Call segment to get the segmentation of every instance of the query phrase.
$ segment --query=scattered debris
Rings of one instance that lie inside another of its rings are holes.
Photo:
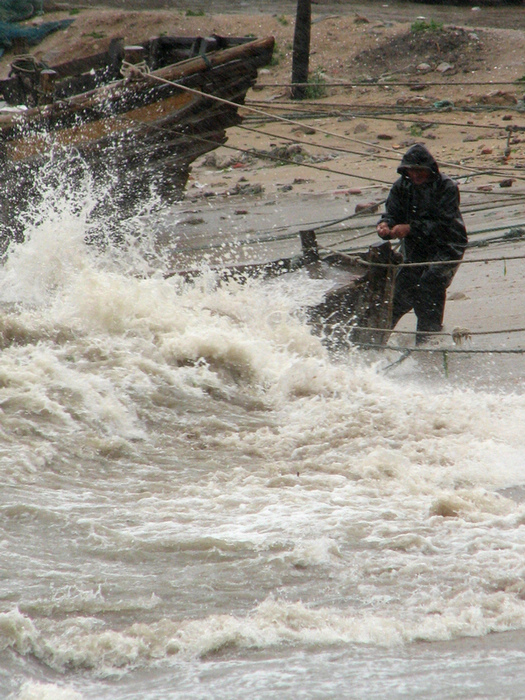
[[[467,328],[457,327],[452,330],[452,338],[455,345],[462,345],[464,341],[471,340],[472,335],[470,330]]]
[[[514,94],[506,91],[496,90],[479,97],[478,100],[480,104],[489,105],[505,106],[506,105],[516,105],[518,101]]]
[[[450,71],[454,69],[453,65],[447,62],[443,61],[436,67],[436,71],[443,73]]]
[[[316,133],[316,132],[315,128],[304,125],[296,127],[292,128],[292,132],[301,133],[307,135],[312,135]]]
[[[449,100],[445,99],[441,100],[439,100],[434,103],[433,106],[436,109],[444,111],[451,111],[454,107],[455,106],[453,102]]]
[[[228,192],[229,195],[256,195],[264,193],[264,187],[260,184],[248,184],[237,184],[230,190]]]
[[[378,211],[380,203],[376,202],[369,202],[365,203],[358,203],[355,208],[355,213],[363,212],[370,213],[374,213]]]
[[[182,224],[191,225],[199,225],[205,223],[205,219],[204,219],[200,217],[191,217],[181,222]]]

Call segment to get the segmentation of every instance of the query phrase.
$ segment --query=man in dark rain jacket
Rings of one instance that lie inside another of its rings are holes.
[[[404,262],[409,263],[429,262],[428,266],[400,267],[396,277],[394,293],[392,329],[404,314],[414,309],[417,319],[416,344],[424,342],[430,333],[442,330],[447,288],[451,283],[467,244],[467,235],[459,207],[460,196],[457,184],[450,178],[440,173],[437,163],[426,147],[417,143],[406,152],[397,170],[401,176],[393,185],[386,201],[385,212],[377,226],[378,235],[384,239],[401,239]],[[450,265],[432,265],[431,262],[452,261]]]

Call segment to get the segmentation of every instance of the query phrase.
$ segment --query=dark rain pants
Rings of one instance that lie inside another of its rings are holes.
[[[415,267],[402,267],[397,273],[394,290],[392,327],[393,329],[401,317],[413,309],[417,317],[416,344],[423,342],[428,338],[427,333],[442,331],[446,296],[446,290],[450,285],[459,265],[450,265]]]

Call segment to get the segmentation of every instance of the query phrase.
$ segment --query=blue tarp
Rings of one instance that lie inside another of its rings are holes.
[[[48,34],[68,26],[74,21],[72,20],[61,20],[44,23],[34,27],[17,25],[16,23],[0,22],[0,57],[5,51],[12,46],[14,40],[18,38],[24,38],[28,45],[33,45],[37,44],[45,38]]]
[[[43,0],[0,0],[0,22],[13,22],[22,21],[30,18],[37,14],[43,14]]]
[[[0,0],[0,56],[12,46],[14,39],[24,39],[28,45],[36,45],[49,34],[70,25],[75,20],[60,20],[42,23],[36,26],[27,26],[16,23],[30,18],[36,14],[42,14],[43,10],[44,0]]]

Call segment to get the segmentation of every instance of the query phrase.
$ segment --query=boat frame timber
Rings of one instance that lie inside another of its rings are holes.
[[[52,159],[63,160],[73,153],[78,162],[87,167],[97,180],[110,186],[113,207],[133,214],[135,203],[154,191],[164,205],[181,199],[189,174],[190,165],[195,159],[225,143],[227,129],[240,123],[239,107],[244,103],[246,93],[256,82],[258,69],[270,62],[274,45],[273,36],[261,39],[217,37],[160,37],[137,46],[125,47],[120,39],[113,40],[107,52],[37,71],[37,80],[27,86],[28,102],[38,102],[23,112],[0,114],[0,163],[10,187],[8,211],[0,210],[3,220],[9,224],[16,207],[23,207],[39,195],[35,185],[36,173]],[[0,82],[4,96],[16,101],[21,90],[19,76]],[[172,42],[168,60],[198,52],[193,57],[155,68],[170,42]],[[116,80],[123,65],[128,71],[126,76]],[[180,49],[174,50],[175,42],[182,42]]]

